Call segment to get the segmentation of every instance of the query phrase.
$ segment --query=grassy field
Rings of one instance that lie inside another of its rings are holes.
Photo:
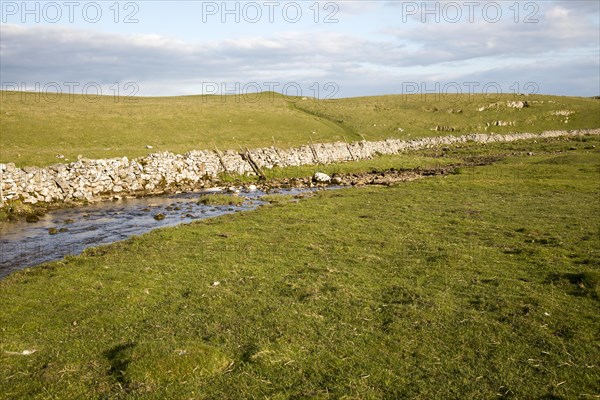
[[[454,158],[500,154],[507,158],[490,166],[464,169],[461,173],[393,186],[328,191],[298,202],[275,204],[254,211],[157,231],[116,244],[88,250],[85,255],[16,273],[0,281],[1,302],[0,391],[2,398],[281,399],[582,399],[600,396],[600,339],[598,307],[600,300],[600,161],[597,137],[452,148],[447,157]],[[425,150],[421,157],[441,157],[437,150]],[[12,354],[27,350],[36,352],[29,355]]]
[[[299,102],[295,103],[298,108],[342,124],[348,131],[360,134],[368,140],[382,140],[390,137],[409,138],[446,135],[462,135],[472,133],[497,133],[524,132],[539,133],[547,130],[593,128],[600,126],[600,100],[592,98],[581,98],[538,95],[528,96],[502,95],[487,96],[481,95],[431,95],[395,95],[372,97],[362,97],[320,101]],[[508,102],[527,101],[531,107],[520,109],[508,107]],[[438,126],[453,129],[446,131],[435,131]],[[496,126],[495,122],[509,123],[504,126]],[[572,115],[565,115],[559,111],[571,111]]]
[[[384,96],[320,101],[310,98],[291,98],[272,93],[263,93],[252,98],[241,96],[199,96],[148,98],[117,98],[110,96],[91,98],[64,94],[60,96],[18,92],[0,92],[0,162],[14,162],[20,165],[47,165],[66,161],[55,157],[61,153],[69,161],[76,161],[78,154],[88,158],[137,157],[164,150],[180,153],[195,149],[233,149],[272,146],[287,147],[316,142],[378,140],[392,137],[407,139],[426,136],[486,132],[539,132],[550,129],[600,128],[599,100],[593,99],[536,95],[525,97],[511,95],[493,96]],[[524,109],[507,108],[506,101],[527,100],[532,106]],[[498,121],[510,123],[506,126],[485,126]],[[455,131],[435,131],[436,126],[445,126]],[[560,111],[574,112],[569,116],[557,115],[552,115]],[[491,106],[484,111],[476,110]]]
[[[330,121],[292,110],[281,95],[263,93],[256,101],[245,100],[241,96],[238,102],[234,96],[200,96],[121,99],[117,101],[111,96],[100,97],[94,102],[87,101],[84,96],[62,96],[55,102],[36,100],[34,93],[26,94],[22,100],[21,93],[9,95],[0,92],[2,135],[1,141],[2,149],[0,161],[41,165],[63,162],[55,157],[60,153],[73,162],[79,154],[89,158],[102,158],[122,156],[136,157],[159,151],[170,151],[180,153],[195,149],[213,149],[216,144],[221,150],[248,147],[272,146],[274,137],[278,146],[287,146],[309,142],[312,135],[314,141],[326,141],[337,138],[341,129]],[[146,149],[147,144],[154,149]]]

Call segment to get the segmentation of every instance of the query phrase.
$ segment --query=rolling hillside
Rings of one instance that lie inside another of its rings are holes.
[[[410,139],[418,137],[481,132],[507,133],[512,132],[538,132],[555,129],[599,128],[600,124],[599,99],[546,96],[517,97],[506,95],[489,98],[482,96],[382,96],[318,101],[311,98],[293,98],[274,93],[263,93],[252,96],[208,96],[117,98],[106,96],[90,99],[83,96],[57,96],[18,92],[1,92],[0,97],[1,151],[0,162],[14,162],[20,165],[45,165],[75,160],[79,154],[87,158],[136,157],[159,151],[185,152],[194,149],[232,149],[271,146],[286,147],[315,142],[378,140],[394,137]],[[530,106],[522,109],[509,107],[509,102],[527,101]]]

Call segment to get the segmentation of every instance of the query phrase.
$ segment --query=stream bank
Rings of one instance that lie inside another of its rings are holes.
[[[466,166],[486,165],[497,161],[499,157],[480,157],[468,163],[432,168],[423,168],[400,170],[395,169],[362,173],[327,176],[328,183],[317,183],[314,178],[287,178],[243,186],[217,187],[195,192],[136,198],[122,198],[108,202],[99,202],[83,206],[55,209],[37,217],[35,222],[22,220],[7,224],[0,224],[0,278],[20,269],[51,261],[59,260],[66,256],[79,254],[88,248],[120,241],[155,229],[238,212],[253,210],[269,201],[261,199],[268,195],[289,195],[296,201],[317,191],[371,185],[391,185],[423,178],[451,174]],[[198,200],[212,194],[227,195],[237,199],[230,204],[212,204]]]
[[[91,202],[118,197],[136,197],[168,193],[187,192],[213,186],[215,179],[224,174],[243,176],[248,175],[263,175],[264,170],[280,167],[327,164],[368,159],[378,156],[396,154],[406,151],[423,149],[469,142],[482,143],[513,142],[517,140],[600,134],[600,129],[570,131],[548,131],[540,134],[518,133],[504,135],[480,134],[457,136],[428,137],[407,141],[393,139],[371,142],[367,141],[312,144],[288,149],[269,148],[230,150],[222,152],[218,150],[192,151],[182,155],[166,152],[153,154],[134,160],[124,158],[93,160],[82,158],[70,164],[58,164],[42,168],[26,166],[21,168],[13,163],[0,164],[0,204],[4,205],[17,201],[26,204],[51,203]]]

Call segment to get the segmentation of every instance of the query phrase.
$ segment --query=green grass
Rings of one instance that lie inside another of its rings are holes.
[[[540,133],[547,130],[564,130],[600,127],[600,100],[592,98],[583,98],[537,95],[526,96],[504,95],[431,95],[396,95],[352,98],[317,101],[300,101],[295,103],[298,109],[305,110],[311,115],[320,116],[344,126],[346,131],[362,136],[367,140],[383,140],[391,137],[407,139],[430,136],[461,135],[472,133],[500,133],[523,132]],[[507,101],[526,101],[530,103],[530,108],[518,109],[507,107]],[[454,132],[439,132],[431,130],[438,126],[454,127]],[[552,114],[562,110],[575,112],[568,117],[568,124],[564,122],[567,117]],[[514,122],[513,126],[486,126],[497,121]],[[479,112],[478,108],[497,103],[498,107]]]
[[[62,96],[55,102],[36,100],[36,93],[24,94],[20,93],[0,92],[0,121],[2,129],[0,162],[13,162],[24,165],[47,165],[65,161],[56,158],[56,154],[62,154],[71,161],[75,161],[79,154],[87,158],[136,157],[159,151],[169,151],[180,153],[196,149],[213,149],[216,144],[220,150],[272,146],[274,137],[276,145],[284,147],[308,143],[311,137],[316,141],[326,141],[341,139],[341,129],[332,122],[293,110],[281,95],[264,93],[257,101],[237,100],[234,96],[196,96],[174,97],[121,99],[116,102],[112,96],[99,97],[97,102],[86,101],[85,96]],[[148,144],[154,149],[145,149]]]
[[[24,203],[18,200],[13,202],[9,205],[0,209],[0,221],[12,220],[16,220],[20,217],[25,218],[29,217],[32,218],[43,215],[43,212],[35,212],[37,211],[34,205]]]
[[[600,206],[598,202],[600,165],[599,151],[583,140],[510,143],[512,153],[534,152],[534,156],[510,156],[493,165],[466,169],[459,174],[416,181],[395,186],[325,191],[305,200],[156,231],[108,246],[88,250],[85,255],[12,274],[0,282],[1,301],[0,392],[7,398],[56,398],[335,399],[559,399],[592,398],[599,394]],[[501,148],[480,146],[452,149],[463,156],[499,153]],[[29,356],[4,353],[38,350]]]
[[[83,96],[41,97],[38,93],[0,92],[1,162],[14,162],[20,166],[45,165],[76,160],[78,155],[88,158],[128,157],[133,158],[160,151],[184,152],[196,149],[233,149],[262,147],[274,145],[284,148],[315,142],[378,140],[392,137],[406,139],[427,136],[481,132],[538,132],[551,129],[600,128],[599,99],[547,96],[515,97],[509,94],[493,98],[461,96],[442,98],[434,96],[384,96],[320,101],[310,98],[305,100],[264,92],[254,102],[245,97],[225,96],[198,96],[116,99],[110,96],[99,97],[92,101]],[[482,105],[524,99],[532,103],[530,108],[518,110],[501,106],[498,110],[476,111]],[[484,124],[498,120],[515,122],[515,126],[486,128]],[[574,111],[567,124],[563,122],[566,117],[552,116],[552,112],[562,110]],[[439,124],[454,127],[455,132],[435,132],[430,130]],[[69,160],[55,158],[61,153]],[[460,109],[463,113],[448,113]]]
[[[291,202],[294,200],[294,196],[290,195],[280,194],[273,194],[269,195],[265,195],[260,198],[261,201],[267,202],[271,204],[283,204]]]
[[[226,194],[208,194],[200,197],[198,201],[199,204],[211,205],[215,206],[224,205],[234,205],[239,206],[243,204],[245,198]]]

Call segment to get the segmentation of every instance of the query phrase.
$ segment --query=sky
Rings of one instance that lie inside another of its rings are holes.
[[[409,93],[535,93],[578,96],[600,96],[600,0],[486,1],[232,1],[1,1],[0,5],[0,73],[2,90],[28,90],[82,94],[161,96],[204,94],[242,94],[271,90],[290,95],[330,98]]]

